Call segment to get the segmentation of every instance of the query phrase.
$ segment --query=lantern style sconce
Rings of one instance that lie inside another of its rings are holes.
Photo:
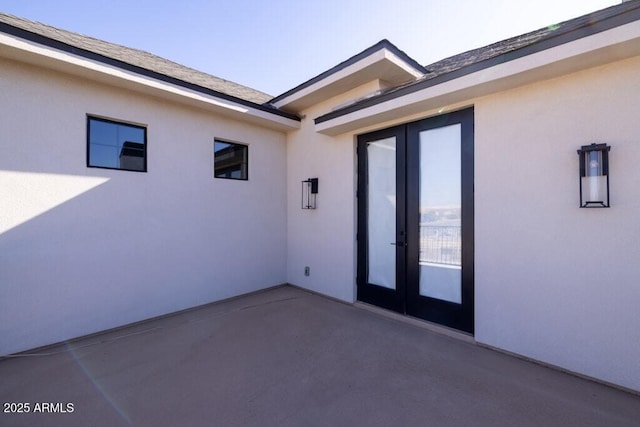
[[[580,168],[580,208],[591,208],[593,207],[606,208],[610,207],[609,192],[609,174],[608,153],[611,147],[606,144],[595,144],[583,146],[577,152],[579,156]]]
[[[302,182],[302,209],[316,209],[316,196],[318,192],[318,178],[310,178]]]

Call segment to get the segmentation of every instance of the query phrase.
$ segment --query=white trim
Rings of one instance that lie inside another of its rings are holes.
[[[387,61],[398,70],[406,73],[407,81],[420,78],[423,74],[407,63],[387,48],[382,48],[334,73],[279,100],[273,104],[276,108],[281,108],[301,100],[306,97],[316,93],[349,78],[355,78],[354,76],[381,62]],[[374,79],[366,77],[358,84],[352,85],[351,89]],[[329,93],[325,98],[333,96],[335,94]],[[384,76],[378,76],[374,78],[384,78]]]
[[[450,105],[511,88],[551,78],[634,56],[640,55],[640,20],[634,22],[497,65],[433,86],[337,117],[315,125],[316,132],[333,136],[386,121],[436,108],[445,108]]]
[[[384,49],[385,57],[387,59],[393,63],[398,67],[410,74],[416,79],[421,77],[425,74],[422,72],[417,70],[404,61],[393,52],[387,49]]]
[[[62,71],[75,72],[83,71],[81,75],[90,78],[93,74],[96,79],[100,80],[99,75],[103,80],[106,76],[110,82],[118,80],[123,84],[136,87],[144,92],[151,92],[157,95],[163,93],[175,99],[180,98],[192,104],[194,103],[209,107],[240,119],[258,120],[261,124],[286,130],[298,129],[301,124],[297,121],[225,99],[206,94],[139,74],[106,64],[61,51],[16,37],[0,33],[0,55],[19,60],[45,66]],[[11,49],[18,50],[15,55],[11,55]]]

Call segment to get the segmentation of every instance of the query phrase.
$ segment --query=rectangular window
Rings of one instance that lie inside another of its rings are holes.
[[[147,172],[146,154],[146,128],[93,117],[87,117],[87,167],[93,167]]]
[[[214,145],[214,177],[219,178],[223,178],[243,180],[248,180],[248,146],[240,144],[227,142],[223,141],[215,140]]]

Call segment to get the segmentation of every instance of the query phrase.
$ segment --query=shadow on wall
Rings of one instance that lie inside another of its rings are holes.
[[[149,184],[149,177],[145,174],[116,171],[87,170],[97,176],[50,172],[0,170],[0,355],[18,352],[133,322],[253,290],[242,288],[253,286],[229,259],[217,256],[212,246],[228,224],[212,220],[210,211],[198,207],[199,200],[187,192],[175,190],[168,198],[160,197],[166,190],[163,183]]]
[[[4,206],[0,221],[0,234],[1,234],[81,195],[107,182],[110,178],[44,173],[10,171],[0,170],[0,206]]]

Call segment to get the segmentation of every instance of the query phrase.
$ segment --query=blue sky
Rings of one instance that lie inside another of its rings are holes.
[[[82,0],[0,0],[0,11],[153,53],[199,70],[275,95],[279,94],[298,85],[385,38],[389,40],[423,65],[465,51],[620,3],[620,0],[332,0],[313,1],[273,0],[269,1],[249,0],[183,0],[179,2],[160,0],[106,0],[101,2]]]

